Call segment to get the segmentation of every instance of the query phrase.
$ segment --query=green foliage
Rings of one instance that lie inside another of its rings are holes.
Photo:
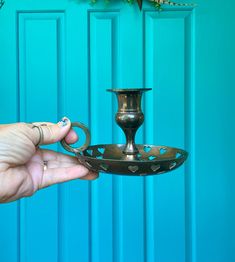
[[[163,10],[160,3],[154,2],[152,2],[153,6],[159,11],[162,11]]]
[[[161,3],[166,4],[170,4],[171,3],[175,5],[187,6],[191,5],[192,6],[196,6],[193,4],[177,4],[170,1],[161,1],[161,2],[160,4],[159,1],[149,0],[148,1],[152,3],[152,4],[158,11],[162,11],[162,5]],[[89,0],[91,5],[92,5],[98,2],[98,1],[102,1],[106,3],[107,4],[108,4],[112,1],[110,0]],[[131,4],[135,3],[137,1],[135,0],[123,0],[123,1],[128,3]],[[1,9],[5,2],[4,0],[0,0],[0,9]]]
[[[162,5],[156,2],[154,2],[150,0],[149,0],[157,10],[161,11],[162,10],[161,6]],[[110,0],[90,0],[90,4],[92,5],[100,1],[102,1],[106,3],[107,4],[108,4],[112,1]],[[122,1],[130,4],[133,4],[137,1],[135,0],[124,0]]]
[[[5,0],[0,0],[0,9],[1,9],[5,2],[3,1]]]

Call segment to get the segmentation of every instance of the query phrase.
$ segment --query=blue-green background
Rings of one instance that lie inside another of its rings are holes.
[[[75,181],[50,187],[39,192],[33,197],[0,206],[0,262],[235,262],[235,193],[234,150],[235,120],[235,36],[234,1],[196,0],[197,8],[167,7],[159,13],[145,0],[142,13],[137,5],[129,5],[121,1],[113,1],[107,6],[101,1],[91,7],[87,1],[57,0],[7,0],[0,12],[0,123],[47,121],[55,122],[65,114],[73,121],[81,121],[90,127],[93,143],[121,143],[125,139],[114,121],[114,114],[117,109],[115,98],[104,90],[108,88],[149,87],[154,89],[143,98],[143,109],[147,120],[138,134],[138,141],[184,148],[191,153],[187,163],[177,170],[161,176],[143,177],[115,176],[104,174],[95,182]],[[53,145],[52,149],[61,150],[61,146]]]

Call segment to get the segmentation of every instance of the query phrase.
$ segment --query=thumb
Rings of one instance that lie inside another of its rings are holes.
[[[51,144],[59,141],[63,139],[69,132],[71,127],[71,123],[69,119],[67,117],[63,117],[58,123],[42,122],[36,122],[32,123],[33,125],[33,141],[34,145],[36,145],[41,144],[39,145]]]

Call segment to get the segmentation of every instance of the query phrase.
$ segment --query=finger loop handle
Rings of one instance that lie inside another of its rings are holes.
[[[66,143],[65,139],[62,139],[61,142],[60,142],[63,148],[68,151],[76,154],[81,152],[87,149],[90,144],[90,142],[91,138],[89,130],[84,124],[77,122],[73,122],[72,124],[71,122],[71,127],[77,127],[81,128],[84,132],[86,137],[84,145],[83,145],[80,147],[76,148],[72,147],[68,144]]]

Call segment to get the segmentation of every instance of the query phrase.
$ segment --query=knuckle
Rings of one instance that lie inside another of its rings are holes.
[[[25,193],[25,197],[30,197],[36,192],[34,190],[30,190]]]
[[[8,194],[6,193],[8,192],[0,192],[0,203],[8,202],[6,201],[9,199],[10,195]]]
[[[28,129],[29,127],[29,125],[28,124],[24,122],[19,122],[21,123],[17,123],[17,126],[21,129]]]
[[[27,123],[23,122],[19,122],[21,123],[17,123],[17,126],[22,132],[24,134],[27,136],[31,136],[32,138],[34,131],[31,125]]]

